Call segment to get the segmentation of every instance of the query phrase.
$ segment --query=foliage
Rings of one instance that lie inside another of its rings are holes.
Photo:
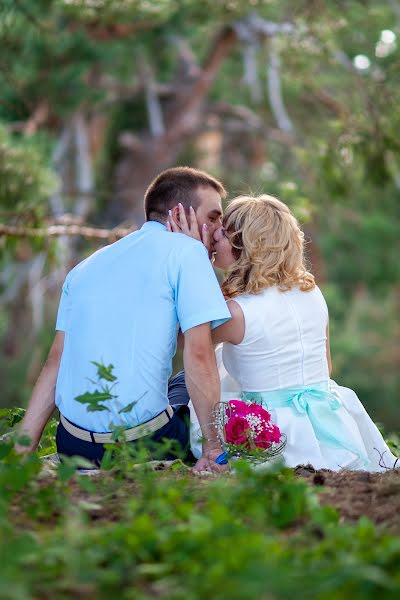
[[[387,423],[398,419],[396,405],[399,394],[396,314],[399,279],[398,245],[399,145],[397,134],[400,123],[398,74],[400,45],[395,41],[382,49],[381,37],[384,30],[399,35],[399,19],[394,2],[275,0],[181,0],[96,0],[0,0],[0,37],[2,48],[0,60],[0,199],[1,221],[35,225],[49,216],[48,197],[59,184],[64,208],[73,214],[80,197],[74,173],[76,148],[70,147],[63,170],[54,158],[61,138],[78,114],[84,117],[96,150],[92,154],[94,188],[90,217],[99,224],[125,221],[115,180],[122,171],[147,176],[147,164],[163,168],[172,162],[187,163],[209,169],[223,180],[232,195],[249,191],[274,193],[288,203],[305,225],[313,269],[328,296],[332,331],[333,360],[337,381],[355,388],[375,417]],[[243,34],[221,64],[206,98],[199,127],[184,137],[178,154],[156,148],[146,163],[126,163],[137,151],[156,139],[150,127],[149,91],[154,86],[163,122],[166,126],[178,98],[182,100],[207,59],[214,43],[229,26],[236,30],[252,15],[273,23],[292,23],[290,33],[264,38]],[[22,320],[12,301],[0,311],[0,351],[5,390],[3,403],[25,404],[28,385],[15,385],[15,372],[36,370],[24,362],[25,329],[15,321]],[[24,262],[44,247],[36,239],[33,247],[2,238],[0,262],[7,275],[0,278],[2,295],[19,279]],[[42,279],[50,281],[55,277],[53,256],[67,268],[94,249],[85,242],[63,240],[59,246],[46,244],[47,258]],[[272,49],[278,52],[280,60],[280,84],[283,103],[293,125],[292,133],[281,132],[271,98],[269,79]],[[361,53],[370,60],[369,69],[355,69],[354,58]],[[201,136],[213,138],[214,146],[201,149]],[[8,349],[13,331],[16,338],[14,355]]]
[[[91,382],[100,387],[100,389],[96,389],[92,392],[87,392],[75,397],[75,400],[80,403],[85,404],[88,412],[103,411],[109,411],[108,407],[100,403],[118,397],[110,392],[116,381],[116,377],[112,373],[114,366],[111,364],[107,366],[97,362],[93,361],[92,362],[97,368],[97,372],[98,382]],[[101,380],[114,383],[112,385],[104,384]]]
[[[2,408],[0,411],[0,440],[7,440],[12,446],[16,439],[16,432],[15,427],[22,419],[25,413],[25,409],[21,408],[14,408],[10,409],[6,408]],[[45,428],[38,447],[37,453],[39,457],[45,456],[56,452],[56,443],[55,438],[58,422],[54,417],[47,424]]]
[[[41,464],[36,454],[22,458],[14,453],[12,444],[2,442],[0,446],[0,537],[2,546],[2,560],[0,564],[0,597],[12,600],[34,597],[66,598],[77,595],[87,598],[122,598],[215,599],[249,600],[269,596],[276,598],[335,598],[352,596],[356,599],[375,598],[378,594],[394,599],[400,591],[400,583],[397,566],[400,556],[399,538],[386,533],[364,518],[353,525],[342,524],[333,508],[320,506],[317,493],[303,480],[295,478],[292,471],[278,469],[255,471],[245,463],[237,463],[235,474],[208,480],[196,478],[179,462],[164,474],[140,465],[146,454],[129,457],[121,471],[120,457],[98,476],[81,475],[75,470],[77,463],[71,460],[60,464],[53,475],[40,474]]]
[[[51,193],[55,190],[58,182],[56,176],[46,165],[47,158],[45,140],[40,138],[21,141],[7,134],[4,128],[0,126],[0,210],[2,215],[15,222],[26,220],[31,223],[43,216],[46,209],[46,201]]]
[[[125,152],[133,157],[136,143],[155,139],[149,130],[148,89],[143,73],[158,86],[160,111],[166,117],[179,92],[188,89],[219,33],[252,13],[270,21],[294,23],[293,33],[270,40],[242,39],[222,63],[205,103],[200,129],[184,141],[177,161],[209,168],[222,178],[231,192],[264,191],[278,195],[293,208],[313,240],[309,254],[329,303],[334,376],[339,383],[354,387],[373,414],[387,424],[398,425],[398,264],[399,130],[398,43],[386,55],[377,52],[382,30],[400,31],[395,2],[280,0],[95,0],[0,0],[0,90],[0,198],[1,222],[36,225],[49,216],[48,199],[59,185],[69,211],[79,195],[66,167],[58,180],[51,158],[63,132],[79,112],[88,122],[105,121],[104,132],[99,134],[101,151],[93,159],[97,184],[94,194],[103,203],[92,206],[94,220],[103,224],[117,194],[113,186]],[[316,492],[289,471],[256,472],[238,463],[236,475],[208,481],[192,477],[183,466],[165,476],[142,467],[147,449],[133,454],[122,441],[107,448],[101,478],[76,474],[77,461],[67,460],[59,465],[53,478],[42,474],[40,456],[54,451],[55,419],[48,425],[38,454],[23,458],[13,453],[14,436],[6,436],[0,443],[0,598],[144,598],[240,600],[267,598],[398,598],[400,541],[363,519],[353,525],[343,525],[335,511],[320,507]],[[17,330],[18,301],[14,298],[0,312],[0,338],[4,402],[23,403],[27,386],[21,371],[32,371],[32,365],[17,369],[18,355],[9,339]],[[279,130],[268,88],[268,70],[272,46],[280,54],[282,97],[294,129],[291,135]],[[15,253],[19,267],[43,246],[2,243],[2,295],[20,277],[22,269],[10,278]],[[4,434],[22,418],[22,408],[0,411],[0,434]],[[89,251],[84,242],[63,247],[70,263]],[[200,152],[198,135],[214,134],[217,148]],[[357,72],[352,59],[362,53],[372,61],[369,69]],[[97,374],[110,393],[113,375],[111,365]],[[98,410],[100,398],[85,395],[84,403]],[[15,347],[27,346],[27,326]],[[41,274],[40,283],[51,281],[53,272]],[[398,436],[391,436],[392,449],[399,449]],[[169,154],[161,157],[160,167],[168,166]],[[124,151],[126,133],[133,146]],[[141,166],[130,169],[140,176]]]
[[[398,428],[400,424],[397,407],[400,390],[396,364],[397,348],[399,343],[400,333],[397,317],[397,297],[395,291],[378,294],[373,294],[363,287],[358,288],[350,301],[337,286],[328,285],[323,288],[330,310],[331,346],[333,365],[332,378],[342,385],[355,389],[363,403],[368,409],[373,419],[381,421],[392,428]]]

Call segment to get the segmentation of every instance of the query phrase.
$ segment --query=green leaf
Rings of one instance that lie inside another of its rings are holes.
[[[28,435],[24,434],[21,434],[17,439],[17,443],[21,446],[25,447],[29,447],[31,443],[31,439]]]
[[[0,443],[0,460],[8,456],[14,446],[14,444],[12,443]]]
[[[98,404],[94,405],[91,405],[87,406],[87,412],[106,411],[110,412],[110,409],[104,405]]]
[[[88,460],[78,456],[71,457],[67,457],[63,456],[63,461],[57,465],[57,471],[60,481],[65,482],[72,478],[77,472],[77,468],[88,469],[93,469],[93,464]]]
[[[61,462],[57,467],[57,471],[60,481],[65,482],[72,478],[75,474],[76,473],[76,469],[73,465],[65,463],[66,462]]]
[[[112,433],[112,439],[115,441],[122,441],[125,439],[124,436],[124,432],[126,428],[123,426],[119,426],[114,429]]]
[[[106,367],[106,366],[102,364],[95,361],[91,361],[97,368],[97,374],[99,379],[104,379],[107,381],[113,382],[117,379],[115,375],[112,374],[112,370],[114,369],[114,365],[111,364]]]
[[[85,403],[92,404],[96,403],[100,401],[109,400],[115,397],[107,391],[106,392],[97,390],[93,392],[86,392],[83,394],[75,397],[75,401],[76,400],[81,403]]]
[[[118,411],[119,414],[124,413],[130,412],[137,402],[135,401],[132,402]]]
[[[17,407],[13,408],[4,408],[0,409],[0,419],[5,419],[9,427],[14,427],[14,425],[21,421],[25,413],[25,409]]]
[[[120,413],[118,414],[130,412],[132,409],[137,403],[140,400],[148,393],[148,390],[146,390],[138,399],[138,400],[132,402],[118,411]]]
[[[108,388],[104,388],[102,391],[96,389],[94,392],[87,392],[75,397],[76,401],[83,404],[87,404],[87,412],[104,411],[110,411],[105,405],[99,403],[101,402],[115,398],[117,397],[112,394]]]

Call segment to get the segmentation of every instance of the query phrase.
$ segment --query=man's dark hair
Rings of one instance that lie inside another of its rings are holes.
[[[226,191],[222,184],[217,180],[203,171],[188,167],[174,167],[166,170],[159,174],[150,184],[145,194],[144,201],[145,213],[147,221],[157,221],[164,222],[168,214],[168,211],[181,202],[187,212],[191,205],[194,209],[198,208],[199,200],[197,193],[198,189],[210,187],[217,191],[223,199],[227,196]]]

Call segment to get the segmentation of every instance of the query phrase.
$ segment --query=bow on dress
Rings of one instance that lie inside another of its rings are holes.
[[[337,412],[342,405],[341,400],[328,389],[329,383],[323,382],[301,387],[285,388],[271,391],[253,392],[242,392],[241,397],[244,401],[254,402],[263,405],[267,410],[281,408],[290,407],[297,416],[308,416],[317,439],[328,446],[349,451],[356,455],[366,466],[370,462],[364,450],[358,447],[351,441],[354,436],[340,417]]]

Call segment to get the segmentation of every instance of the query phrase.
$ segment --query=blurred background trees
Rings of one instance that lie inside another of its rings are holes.
[[[310,262],[330,306],[334,376],[341,384],[354,387],[374,417],[390,428],[400,428],[398,371],[400,367],[398,311],[400,302],[398,244],[400,176],[399,130],[400,122],[399,54],[400,2],[389,0],[378,3],[366,0],[245,0],[0,0],[0,268],[0,374],[3,391],[1,405],[24,405],[50,344],[61,284],[67,271],[87,254],[116,237],[115,228],[135,228],[143,223],[142,195],[151,179],[162,169],[181,163],[204,168],[222,179],[233,196],[248,191],[274,193],[291,206],[306,228]]]

